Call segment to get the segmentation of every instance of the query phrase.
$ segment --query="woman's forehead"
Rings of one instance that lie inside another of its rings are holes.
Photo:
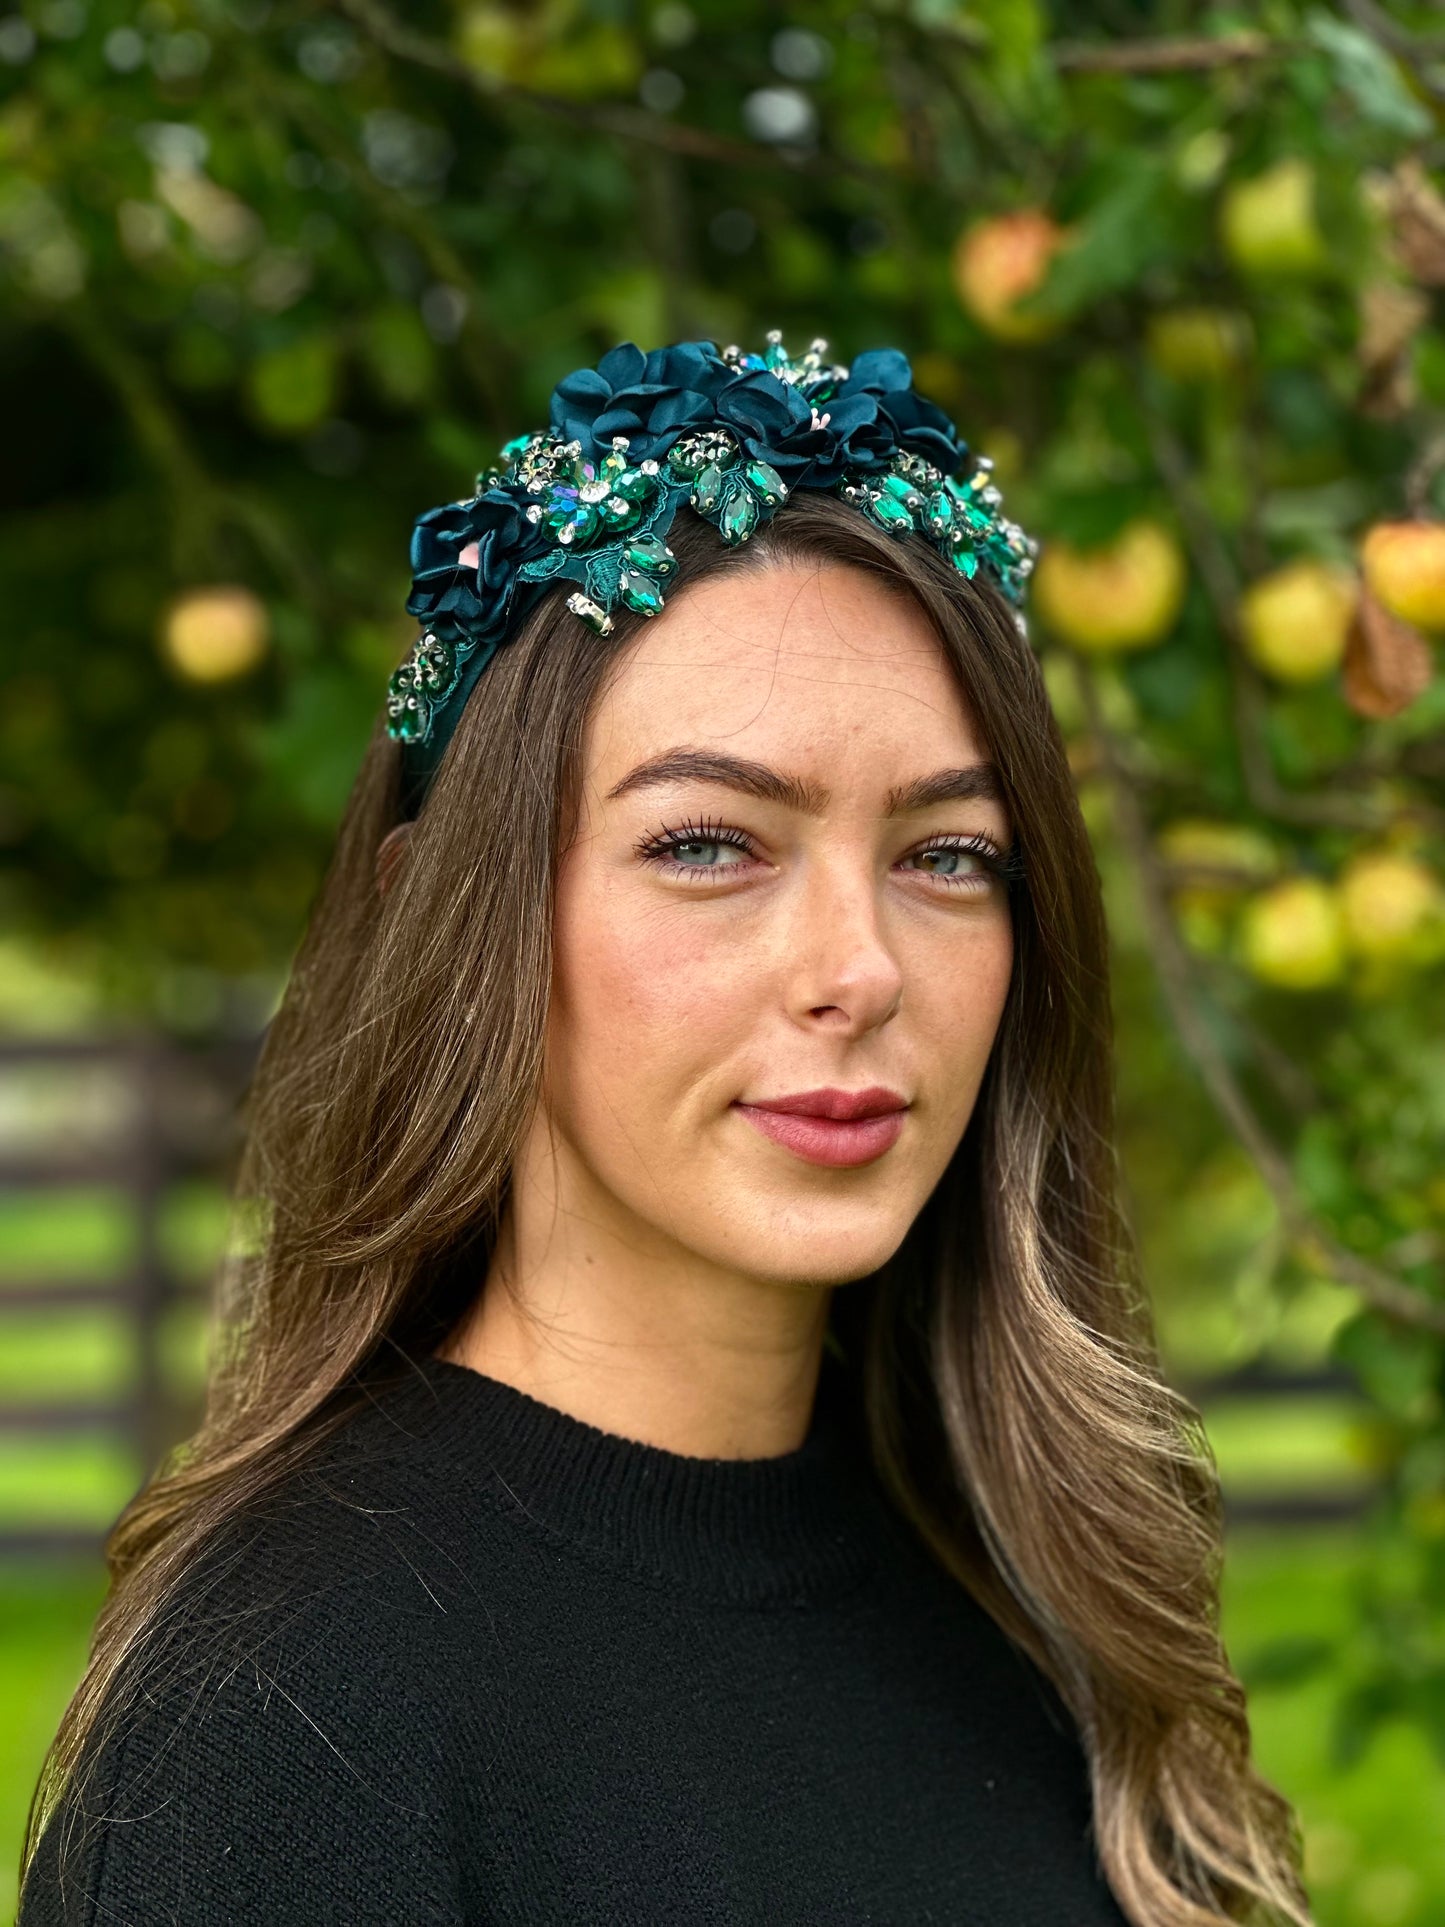
[[[772,560],[705,577],[676,591],[661,614],[647,623],[639,638],[647,655],[662,650],[683,654],[705,650],[721,639],[772,652],[779,647],[808,647],[827,637],[843,654],[868,656],[873,638],[927,640],[936,648],[933,627],[913,596],[869,569],[831,560]]]
[[[929,763],[978,760],[986,752],[974,716],[929,619],[913,600],[859,569],[825,565],[745,571],[705,580],[638,633],[601,690],[589,728],[589,766],[607,788],[625,773],[623,766],[660,756],[672,745],[686,743],[753,758],[787,753],[791,762],[828,763],[833,782],[839,758]]]

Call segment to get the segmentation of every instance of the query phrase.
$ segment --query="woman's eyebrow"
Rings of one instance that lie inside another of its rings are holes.
[[[826,786],[810,783],[759,762],[722,753],[679,745],[641,763],[605,794],[608,801],[632,792],[683,781],[706,782],[728,787],[806,815],[819,816],[827,809],[832,795]],[[889,790],[885,816],[904,814],[951,801],[987,800],[1005,802],[997,766],[988,760],[941,770]]]

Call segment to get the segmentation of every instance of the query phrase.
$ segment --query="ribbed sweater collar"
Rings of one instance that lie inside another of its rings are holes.
[[[424,1430],[466,1492],[532,1528],[642,1579],[713,1599],[753,1605],[822,1602],[846,1592],[878,1567],[886,1532],[884,1499],[846,1413],[841,1370],[826,1353],[807,1436],[800,1447],[780,1455],[747,1460],[686,1456],[599,1428],[471,1367],[431,1357],[417,1359],[410,1383]]]

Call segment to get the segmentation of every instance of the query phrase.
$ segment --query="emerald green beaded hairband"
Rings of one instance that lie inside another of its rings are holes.
[[[468,696],[485,666],[555,577],[579,583],[567,606],[601,636],[611,632],[614,607],[655,615],[678,565],[666,539],[678,506],[688,504],[732,544],[747,540],[799,487],[830,489],[894,535],[920,534],[968,578],[983,567],[1011,604],[1020,635],[1028,635],[1022,604],[1039,544],[1003,516],[988,458],[974,456],[944,411],[915,392],[909,362],[896,348],[868,349],[848,367],[824,363],[825,339],[792,359],[772,329],[763,355],[694,340],[643,352],[629,341],[563,378],[550,397],[550,426],[507,442],[496,465],[477,474],[474,496],[429,509],[415,523],[411,547],[414,582],[406,607],[423,631],[387,686],[387,732],[401,744],[404,817],[417,814]]]

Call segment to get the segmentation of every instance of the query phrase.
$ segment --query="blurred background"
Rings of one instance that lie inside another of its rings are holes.
[[[423,509],[466,494],[509,436],[545,421],[552,384],[617,341],[827,342],[836,359],[894,343],[995,469],[1008,513],[1043,540],[1031,620],[1097,848],[1114,935],[1121,1153],[1169,1370],[1204,1410],[1229,1504],[1224,1633],[1249,1688],[1262,1767],[1299,1806],[1321,1927],[1436,1927],[1445,1917],[1445,606],[1445,32],[1436,6],[1109,0],[815,0],[806,8],[712,0],[340,0],[40,0],[0,15],[0,369],[6,428],[0,563],[6,609],[0,759],[0,1891],[13,1896],[24,1810],[104,1594],[103,1534],[164,1449],[197,1419],[238,1092],[285,975],[388,674],[410,645],[408,536]]]

